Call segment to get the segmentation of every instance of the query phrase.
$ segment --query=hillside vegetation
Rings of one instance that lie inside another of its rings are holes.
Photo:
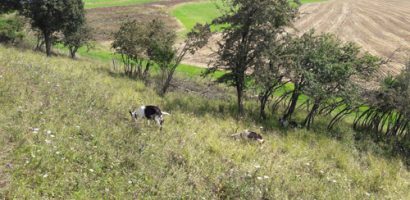
[[[275,199],[295,198],[314,199],[377,199],[381,198],[406,199],[410,197],[410,173],[398,158],[392,158],[375,144],[361,139],[359,135],[342,125],[330,134],[317,127],[311,131],[299,129],[284,130],[276,128],[277,123],[254,121],[252,113],[238,121],[230,115],[235,101],[231,94],[224,99],[204,98],[198,95],[173,91],[163,98],[158,97],[154,91],[143,83],[129,79],[114,72],[104,63],[84,61],[75,61],[64,58],[47,58],[40,54],[0,47],[0,138],[1,152],[8,152],[0,158],[0,183],[7,182],[6,186],[0,185],[0,198],[13,199],[40,199],[45,198],[74,199],[106,198],[129,199],[134,198],[173,199],[202,197],[206,199],[227,198],[256,199],[262,198]],[[162,132],[152,123],[139,122],[137,126],[131,121],[128,112],[130,108],[143,104],[155,104],[172,114],[167,118]],[[234,140],[229,136],[236,131],[247,129],[257,130],[261,125],[268,130],[263,132],[266,142],[262,144]],[[8,176],[1,175],[4,169]]]

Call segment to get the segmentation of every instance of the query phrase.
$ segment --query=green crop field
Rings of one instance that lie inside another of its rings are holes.
[[[84,0],[85,4],[85,6],[87,9],[103,7],[110,7],[121,6],[125,6],[139,4],[147,3],[157,1],[159,0]]]
[[[221,92],[225,99],[203,97],[196,93],[174,91],[163,97],[158,97],[153,89],[142,82],[127,78],[112,69],[106,62],[94,61],[74,61],[67,58],[48,58],[41,54],[0,46],[0,179],[0,190],[0,198],[11,199],[170,199],[202,197],[206,199],[373,199],[407,199],[410,195],[410,174],[399,158],[390,157],[377,144],[356,137],[354,132],[343,123],[329,133],[320,125],[324,119],[318,118],[318,126],[309,131],[302,129],[282,130],[275,121],[254,121],[255,102],[249,101],[245,104],[248,115],[238,121],[234,117],[235,94],[228,88]],[[128,109],[143,104],[155,104],[172,114],[166,118],[164,129],[161,133],[155,125],[139,121],[137,125],[129,118]],[[263,144],[234,140],[229,136],[238,130],[257,129],[263,125],[267,131],[261,131],[267,141]],[[189,81],[201,81],[191,77]],[[179,73],[178,77],[183,79],[184,75]]]
[[[196,23],[210,23],[214,19],[220,15],[220,8],[223,8],[223,3],[220,1],[203,1],[205,2],[193,3],[188,3],[179,5],[174,8],[170,13],[175,17],[184,25],[185,31],[192,29]],[[302,0],[301,3],[310,3],[324,1],[322,0]]]

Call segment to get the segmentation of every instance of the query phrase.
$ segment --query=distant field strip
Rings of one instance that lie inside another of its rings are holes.
[[[188,3],[177,6],[172,10],[171,14],[179,20],[183,24],[185,29],[188,30],[192,29],[196,23],[210,23],[214,18],[219,17],[221,13],[219,9],[223,4],[219,1],[203,1],[205,2],[192,3]],[[301,3],[309,3],[318,2],[324,0],[302,0]]]
[[[138,4],[148,3],[157,1],[159,0],[84,0],[86,9],[96,8],[103,7],[109,7],[122,6],[126,6]]]

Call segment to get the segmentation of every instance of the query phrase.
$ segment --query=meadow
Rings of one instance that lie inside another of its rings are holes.
[[[391,156],[374,143],[342,124],[331,132],[325,131],[320,124],[311,131],[300,129],[280,129],[275,121],[256,121],[255,102],[248,100],[246,105],[247,115],[239,120],[235,119],[235,97],[231,89],[216,85],[212,90],[215,94],[204,98],[200,93],[174,90],[163,98],[157,96],[150,83],[145,83],[124,77],[105,62],[85,60],[74,61],[64,57],[47,58],[42,54],[0,46],[0,143],[4,157],[0,161],[9,177],[0,177],[8,181],[7,187],[0,189],[0,198],[13,199],[42,199],[46,198],[67,199],[88,199],[92,198],[123,199],[137,198],[164,199],[174,199],[202,197],[206,199],[264,199],[381,199],[407,199],[410,195],[410,174],[400,159]],[[166,118],[164,130],[160,132],[157,126],[140,121],[136,126],[130,118],[127,110],[142,104],[155,104],[172,114]],[[236,141],[229,136],[234,133],[246,129],[258,130],[261,125],[265,127],[264,135],[266,142],[261,145],[252,142]],[[178,73],[178,80],[201,84],[203,80]]]

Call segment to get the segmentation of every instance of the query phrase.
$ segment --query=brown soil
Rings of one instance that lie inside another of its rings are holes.
[[[179,29],[180,25],[169,13],[169,8],[181,3],[196,1],[197,0],[161,0],[163,1],[149,3],[140,5],[120,7],[96,8],[87,10],[87,20],[90,25],[95,29],[95,36],[98,42],[108,41],[112,41],[112,33],[118,30],[121,24],[125,21],[130,20],[145,21],[149,21],[155,19],[159,19],[165,22],[170,27],[175,29]]]
[[[365,50],[384,58],[391,58],[392,62],[385,66],[380,71],[381,76],[388,73],[397,74],[403,67],[406,60],[410,58],[410,1],[406,0],[342,0],[331,0],[327,2],[304,5],[301,10],[301,14],[300,18],[295,25],[300,32],[304,32],[312,28],[319,32],[328,32],[336,34],[343,40],[356,42]]]
[[[300,34],[313,28],[318,32],[327,32],[336,34],[342,39],[346,41],[352,41],[358,43],[364,50],[376,55],[383,57],[385,59],[391,58],[391,62],[381,68],[379,73],[380,77],[389,73],[396,74],[403,68],[404,64],[410,57],[410,0],[330,0],[325,2],[308,4],[302,6],[300,11],[301,13],[300,18],[296,21],[295,26]],[[216,58],[211,56],[212,50],[217,48],[216,43],[220,37],[216,36],[207,47],[186,59],[185,62],[201,66],[207,66],[208,62]]]
[[[408,0],[336,0],[329,0],[325,2],[302,5],[300,18],[296,21],[295,26],[300,34],[314,28],[318,32],[329,32],[338,35],[342,40],[355,42],[363,47],[363,49],[386,59],[391,57],[391,62],[380,70],[379,76],[384,76],[389,73],[396,74],[402,69],[406,60],[410,58],[410,1]],[[169,9],[178,4],[188,2],[197,1],[199,0],[166,0],[162,1],[140,5],[123,7],[101,8],[88,10],[87,18],[90,23],[96,30],[96,34],[98,41],[106,43],[112,40],[111,36],[112,32],[116,31],[124,20],[131,19],[143,21],[154,19],[161,19],[171,27],[179,30],[181,26],[176,19],[169,15]],[[208,46],[203,48],[194,55],[189,55],[184,61],[184,63],[205,67],[216,57],[213,54],[217,48],[217,43],[220,39],[220,35],[215,35],[211,40]]]

